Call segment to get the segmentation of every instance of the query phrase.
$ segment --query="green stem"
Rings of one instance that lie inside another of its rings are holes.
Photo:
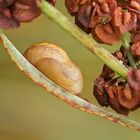
[[[114,71],[116,72],[122,77],[126,78],[127,76],[127,71],[128,71],[126,67],[112,55],[110,55],[112,54],[103,48],[99,46],[101,45],[99,44],[95,41],[89,36],[81,30],[75,25],[69,21],[70,20],[66,17],[59,11],[47,2],[44,0],[42,0],[40,4],[39,5],[42,12],[43,13],[54,22],[58,25],[64,30],[66,31],[79,41],[82,45],[96,55],[100,60]]]
[[[137,67],[133,57],[130,50],[130,45],[125,38],[124,36],[123,38],[123,46],[126,51],[128,59],[130,63],[130,64],[133,68],[137,69]]]
[[[136,63],[137,68],[140,69],[140,61],[139,59]]]

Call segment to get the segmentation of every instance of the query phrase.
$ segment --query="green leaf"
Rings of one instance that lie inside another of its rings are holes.
[[[122,46],[124,46],[128,48],[130,47],[131,37],[131,33],[127,32],[122,36],[122,40],[121,38],[122,42]]]
[[[131,39],[131,34],[128,32],[126,32],[122,37],[121,42],[122,40],[122,46],[125,48],[127,55],[128,58],[131,66],[136,69],[137,67],[132,54],[131,53],[130,47]]]
[[[104,26],[107,22],[108,24],[108,17],[104,16],[103,18],[102,16],[102,23]]]

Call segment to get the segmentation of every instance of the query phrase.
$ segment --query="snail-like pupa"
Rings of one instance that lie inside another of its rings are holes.
[[[65,51],[59,47],[53,44],[45,43],[41,43],[39,44],[33,45],[33,46],[26,50],[24,54],[25,58],[39,70],[50,79],[59,85],[66,90],[74,94],[78,94],[81,93],[83,86],[83,80],[81,72],[78,66],[75,65],[70,59]]]

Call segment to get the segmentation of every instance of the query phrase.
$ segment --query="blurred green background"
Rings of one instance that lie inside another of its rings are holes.
[[[127,140],[140,140],[140,133],[121,126],[108,121],[98,116],[90,115],[76,109],[72,108],[68,105],[55,97],[34,83],[20,71],[10,59],[8,55],[4,49],[0,47],[0,140],[87,140],[85,139],[92,140],[96,139],[101,140],[116,140],[120,139]],[[10,31],[5,31],[5,32],[9,38],[22,53],[31,45],[35,43],[45,41],[56,44],[64,48],[74,62],[80,66],[83,73],[84,81],[84,88],[82,96],[87,98],[93,103],[98,105],[92,94],[93,80],[98,76],[101,71],[102,67],[102,63],[92,54],[83,47],[74,39],[66,33],[53,23],[47,18],[42,15],[31,23],[27,24],[23,24],[18,30]],[[64,13],[72,20],[73,20],[68,14],[64,6],[64,1],[59,0],[56,6],[59,9]],[[132,119],[140,122],[140,110],[138,110],[132,113],[128,116]],[[107,48],[111,51],[116,48]]]

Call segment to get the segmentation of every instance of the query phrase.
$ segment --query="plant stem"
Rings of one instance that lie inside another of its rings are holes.
[[[100,46],[100,44],[99,44],[89,36],[85,33],[79,28],[74,24],[70,22],[68,18],[66,17],[59,11],[47,2],[44,0],[42,0],[39,5],[42,12],[43,13],[54,22],[62,28],[62,29],[66,31],[71,35],[78,41],[86,48],[96,55],[101,61],[114,71],[116,72],[122,77],[126,78],[127,76],[127,71],[128,71],[126,67],[119,61],[109,52]]]
[[[140,69],[140,61],[139,59],[136,63],[137,68]]]
[[[23,72],[34,81],[34,82],[43,87],[50,92],[73,107],[81,110],[91,114],[95,114],[107,119],[111,121],[121,125],[135,130],[140,131],[140,124],[134,121],[130,120],[129,119],[129,118],[116,114],[114,114],[108,111],[94,105],[72,94],[63,89],[45,76],[32,65],[26,60],[23,56],[14,46],[8,39],[0,29],[0,43],[7,51],[11,57],[11,58],[22,72]]]
[[[131,66],[136,69],[137,69],[137,67],[133,57],[130,50],[130,46],[129,41],[128,43],[126,37],[125,39],[125,34],[122,39],[123,41],[123,46],[126,51],[127,55],[129,61]]]

